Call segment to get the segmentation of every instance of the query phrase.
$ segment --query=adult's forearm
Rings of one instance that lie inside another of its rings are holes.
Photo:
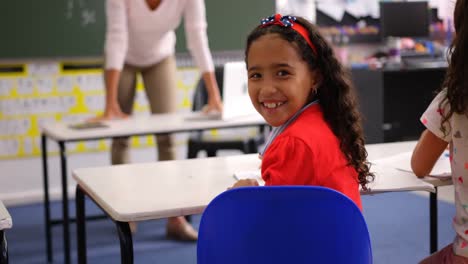
[[[204,72],[202,75],[203,80],[205,84],[207,91],[209,99],[210,98],[216,99],[220,99],[220,94],[218,86],[216,80],[214,72]]]
[[[120,77],[120,70],[112,69],[109,69],[105,70],[105,82],[106,102],[106,107],[112,106],[113,104],[117,103],[118,84]]]

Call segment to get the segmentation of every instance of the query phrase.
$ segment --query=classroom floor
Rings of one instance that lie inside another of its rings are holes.
[[[416,263],[428,254],[429,242],[429,206],[428,199],[419,193],[409,193],[403,192],[374,195],[363,197],[364,214],[370,231],[373,248],[374,263],[378,264],[395,263]],[[8,239],[10,254],[10,263],[20,264],[41,263],[46,263],[43,215],[43,208],[42,204],[25,205],[7,208],[14,219],[14,227],[6,233]],[[171,241],[165,238],[165,220],[143,222],[139,224],[138,231],[134,237],[135,263],[196,263],[196,244]],[[88,263],[119,263],[119,245],[117,235],[113,224],[110,220],[88,221],[87,228]],[[454,207],[452,203],[440,200],[439,205],[439,248],[450,243],[454,235],[451,224]],[[63,258],[61,241],[62,237],[61,228],[57,226],[53,228],[53,234],[55,263],[62,263]],[[73,259],[76,264],[75,226],[72,225],[72,239]],[[52,211],[55,218],[60,215],[60,206],[59,202],[54,202]],[[98,208],[88,203],[88,213],[99,212]],[[193,219],[194,226],[198,226],[200,217],[196,215]],[[444,187],[443,193],[450,193],[450,188]],[[71,212],[74,212],[74,205],[71,201]]]

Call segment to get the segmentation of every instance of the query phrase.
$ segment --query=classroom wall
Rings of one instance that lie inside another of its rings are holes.
[[[101,113],[104,108],[104,89],[101,69],[93,66],[98,64],[78,62],[45,61],[20,64],[0,64],[0,200],[9,205],[43,201],[42,164],[40,157],[40,125],[49,122],[79,122]],[[68,167],[71,172],[73,168],[109,165],[109,156],[110,140],[100,140],[98,141],[67,143],[66,148],[68,155]],[[177,96],[178,113],[191,111],[193,93],[200,76],[199,71],[191,67],[178,67]],[[150,162],[157,159],[154,136],[140,136],[132,138],[133,162]],[[57,153],[58,145],[54,142],[48,140],[50,184],[52,200],[60,197],[60,170]],[[149,115],[149,108],[141,80],[138,78],[137,91],[134,109],[135,115]],[[240,137],[254,133],[255,129],[210,130],[208,133],[213,137]],[[187,133],[180,133],[175,135],[177,147],[177,159],[186,158],[186,147]],[[70,181],[70,190],[73,194],[74,182]]]
[[[0,174],[0,198],[6,206],[43,202],[43,189],[42,162],[40,158],[36,157],[31,158],[21,158],[4,160],[0,161],[0,167],[2,172]],[[69,174],[68,172],[69,192],[70,196],[74,198],[74,189],[75,183],[72,179],[71,174],[71,170],[82,167],[104,166],[109,164],[109,154],[106,152],[96,152],[90,153],[73,154],[69,156],[68,162]],[[59,160],[57,156],[53,156],[49,158],[49,193],[52,200],[61,199],[61,188]],[[132,150],[132,162],[150,162],[155,160],[156,156],[156,152],[151,148],[144,148],[142,149],[136,149]],[[182,155],[178,152],[178,156]]]

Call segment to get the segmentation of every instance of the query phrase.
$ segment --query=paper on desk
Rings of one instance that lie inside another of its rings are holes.
[[[412,152],[405,152],[400,154],[399,154],[385,158],[374,161],[373,163],[385,165],[394,167],[394,168],[412,173],[411,160]],[[432,170],[427,176],[443,179],[447,179],[451,178],[451,170],[449,156],[449,152],[445,151],[437,161]]]
[[[371,189],[370,194],[375,193],[384,192],[407,191],[427,191],[434,192],[435,190],[434,186],[418,178],[412,173],[400,170],[397,169],[391,166],[380,164],[373,164],[370,171],[374,173],[375,177],[374,181],[367,186]],[[367,192],[360,191],[362,194],[366,194]]]
[[[12,227],[12,221],[11,217],[6,209],[3,205],[1,201],[0,202],[0,230],[8,229]]]
[[[257,180],[261,179],[261,170],[259,169],[255,170],[249,170],[236,172],[234,173],[234,177],[236,180],[247,179],[257,179]]]
[[[12,227],[12,222],[11,218],[7,218],[9,219],[0,219],[0,230],[9,229]]]

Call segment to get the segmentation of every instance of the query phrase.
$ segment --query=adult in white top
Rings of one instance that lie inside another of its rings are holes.
[[[136,74],[141,74],[152,113],[166,113],[176,111],[176,66],[174,54],[175,50],[176,36],[174,32],[183,18],[188,47],[196,64],[202,73],[208,95],[208,104],[204,109],[208,111],[222,111],[222,105],[219,91],[214,73],[214,67],[209,48],[206,30],[207,26],[205,11],[205,5],[203,0],[107,0],[106,5],[107,29],[105,44],[105,70],[106,104],[104,114],[93,120],[124,118],[132,113],[136,87]],[[167,235],[183,240],[197,240],[197,233],[182,217],[168,219]],[[124,138],[113,139],[111,155],[112,164],[129,163],[129,138]],[[174,143],[171,135],[160,135],[156,137],[158,149],[159,160],[171,160],[175,158]],[[131,223],[132,231],[137,225]]]

